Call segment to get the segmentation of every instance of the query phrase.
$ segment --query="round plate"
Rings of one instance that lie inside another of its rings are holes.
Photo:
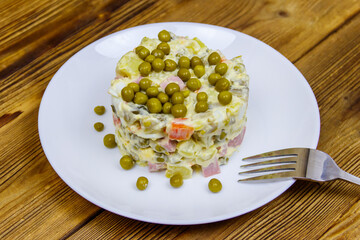
[[[39,133],[44,152],[55,171],[74,191],[93,203],[114,213],[131,218],[148,222],[167,224],[197,224],[218,221],[234,217],[251,211],[269,202],[281,194],[295,182],[291,179],[258,183],[237,182],[241,158],[266,151],[290,147],[305,147],[316,148],[320,130],[320,120],[318,106],[313,93],[306,80],[293,64],[278,52],[261,41],[239,32],[221,27],[194,23],[177,23],[173,22],[144,25],[124,30],[100,39],[84,48],[69,59],[58,71],[50,82],[42,98],[39,113]],[[144,36],[155,38],[162,28],[181,36],[197,37],[211,49],[219,49],[229,58],[242,55],[250,80],[250,98],[249,98],[247,131],[242,145],[230,159],[228,164],[221,167],[221,173],[215,176],[223,183],[223,190],[216,194],[210,192],[207,185],[210,178],[206,178],[199,174],[194,174],[193,179],[185,180],[182,188],[176,189],[171,187],[163,172],[149,173],[147,168],[138,166],[129,171],[123,170],[119,164],[120,154],[117,148],[108,149],[103,146],[103,135],[115,132],[112,121],[110,96],[107,91],[114,76],[116,63],[122,55],[136,47]],[[146,176],[149,180],[148,188],[144,191],[137,190],[135,184],[138,176]],[[96,105],[106,105],[106,113],[101,116],[96,115],[93,110]],[[93,127],[94,123],[99,121],[105,124],[104,132],[96,132]]]

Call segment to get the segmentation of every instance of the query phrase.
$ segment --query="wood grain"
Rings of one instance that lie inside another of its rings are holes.
[[[78,0],[48,1],[2,0],[0,6],[0,124],[0,239],[111,239],[234,239],[360,239],[360,214],[359,209],[360,187],[339,181],[321,184],[298,182],[282,195],[263,207],[245,215],[222,222],[191,226],[175,226],[159,225],[141,222],[115,215],[96,206],[79,196],[64,183],[52,169],[42,150],[37,130],[38,109],[43,92],[54,74],[65,61],[86,45],[106,35],[129,27],[153,22],[174,21],[191,21],[218,25],[244,32],[261,40],[278,50],[294,63],[307,79],[317,98],[322,122],[319,149],[329,153],[343,169],[360,177],[360,80],[360,35],[360,2],[352,0],[288,1],[281,0],[261,1],[198,1],[192,0],[152,1]]]

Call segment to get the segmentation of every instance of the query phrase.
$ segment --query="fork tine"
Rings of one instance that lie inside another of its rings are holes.
[[[253,160],[265,158],[274,157],[283,157],[296,156],[297,154],[297,149],[295,148],[291,148],[289,149],[285,149],[273,151],[267,152],[260,154],[255,155],[248,157],[242,159],[244,160]]]
[[[243,179],[239,179],[238,182],[244,181],[261,180],[277,178],[295,177],[294,171],[288,171],[286,172],[281,172],[277,173],[269,174],[253,177]]]
[[[242,165],[239,167],[244,168],[252,166],[259,166],[269,164],[287,163],[296,163],[296,159],[294,155],[293,157],[289,157],[277,159],[270,160],[264,161],[253,163]]]
[[[283,165],[268,167],[257,169],[250,170],[242,172],[239,172],[239,174],[257,173],[268,172],[283,170],[295,170],[296,166],[296,164],[285,164]]]

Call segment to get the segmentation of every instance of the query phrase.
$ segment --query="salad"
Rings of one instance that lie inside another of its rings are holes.
[[[226,164],[232,154],[241,143],[246,129],[246,113],[248,101],[249,81],[241,56],[229,60],[218,50],[211,50],[197,38],[193,38],[178,36],[163,29],[154,40],[145,36],[138,46],[124,55],[116,65],[116,76],[112,81],[109,91],[112,101],[113,120],[115,125],[115,139],[118,147],[123,155],[129,155],[139,165],[148,167],[149,171],[165,171],[165,175],[169,178],[179,173],[183,178],[191,178],[194,169],[201,169],[202,174],[206,177],[220,173],[220,165]]]

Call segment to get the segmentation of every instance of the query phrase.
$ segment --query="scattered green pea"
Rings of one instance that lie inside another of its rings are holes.
[[[120,164],[122,168],[126,170],[130,170],[135,164],[134,160],[133,159],[130,155],[124,155],[120,160]]]
[[[140,190],[142,191],[146,189],[148,185],[148,179],[146,177],[142,176],[138,178],[136,183],[136,187]]]
[[[98,115],[103,115],[105,112],[105,107],[103,106],[97,106],[94,108],[94,112]]]
[[[199,113],[203,112],[206,112],[208,109],[208,103],[205,101],[200,101],[196,103],[195,108],[195,112]]]
[[[208,186],[209,190],[214,193],[216,193],[220,191],[221,191],[222,187],[222,186],[221,182],[217,179],[215,178],[213,178],[209,181]]]
[[[104,128],[104,124],[100,122],[96,122],[94,125],[95,130],[99,132],[103,130]]]
[[[222,91],[226,91],[230,89],[230,84],[229,80],[226,79],[226,78],[222,78],[216,82],[215,87],[216,91],[220,92]]]
[[[104,136],[103,141],[104,145],[108,148],[115,148],[117,145],[115,141],[115,135],[113,134],[108,134]]]
[[[211,73],[208,78],[208,80],[211,85],[215,85],[217,81],[221,79],[222,78],[220,74],[216,73]]]
[[[203,65],[203,63],[201,59],[199,57],[195,56],[191,58],[190,63],[192,69],[196,68],[194,67],[198,65]]]
[[[170,179],[170,184],[172,187],[177,188],[181,187],[183,184],[183,178],[180,174],[177,174],[173,175]]]

